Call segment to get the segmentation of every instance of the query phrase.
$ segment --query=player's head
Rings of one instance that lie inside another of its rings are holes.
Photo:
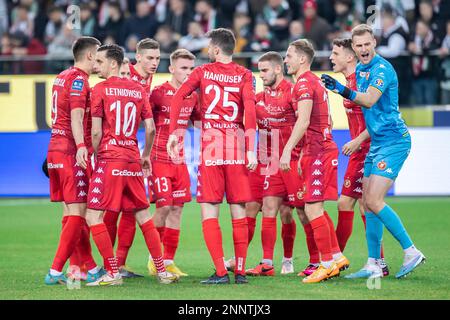
[[[139,65],[141,65],[142,70],[149,75],[156,73],[160,60],[160,45],[155,39],[146,38],[139,41],[137,45],[136,52],[136,60]]]
[[[304,39],[300,39],[290,43],[286,53],[286,56],[284,60],[287,68],[287,73],[291,75],[295,74],[301,69],[309,69],[313,61],[315,53],[314,49],[312,45],[308,40]]]
[[[194,68],[195,60],[195,56],[189,51],[185,49],[176,49],[170,56],[170,62],[169,71],[172,75],[172,78],[179,84],[183,83],[186,79],[192,72]]]
[[[97,53],[95,59],[95,64],[94,69],[98,74],[100,78],[106,79],[112,76],[119,76],[120,72],[120,69],[124,59],[124,52],[123,48],[114,44],[109,45],[103,45],[98,48]]]
[[[125,57],[120,68],[120,77],[130,79],[131,76],[130,71],[130,66],[129,68],[130,60],[126,57]]]
[[[374,36],[372,28],[366,24],[360,24],[352,29],[352,47],[359,61],[363,64],[367,64],[371,62],[376,53],[375,50],[376,44],[376,40]]]
[[[337,39],[333,40],[332,52],[330,56],[330,59],[334,72],[342,72],[346,69],[349,64],[356,64],[356,56],[353,50],[352,45],[352,41],[349,37],[344,39]]]
[[[277,52],[271,51],[264,54],[259,58],[258,63],[258,69],[260,73],[260,77],[263,81],[263,85],[269,87],[273,86],[279,79],[283,77],[283,60],[282,56]]]
[[[95,60],[96,52],[101,43],[99,40],[93,37],[84,36],[79,38],[73,43],[72,48],[73,55],[75,64],[81,64],[79,63],[85,64],[85,68],[87,69],[88,73],[92,72]]]
[[[232,56],[235,48],[236,40],[234,35],[232,31],[228,29],[222,28],[217,28],[219,29],[214,29],[208,32],[206,36],[210,39],[208,50],[208,54],[209,58],[212,62],[216,61],[217,56],[221,55],[230,57]]]

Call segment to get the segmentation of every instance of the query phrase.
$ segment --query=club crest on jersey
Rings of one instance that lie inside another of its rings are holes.
[[[386,166],[386,162],[383,160],[379,162],[378,161],[377,168],[380,170],[385,170],[387,165]]]
[[[383,87],[384,85],[384,83],[382,79],[377,79],[376,81],[376,85],[379,87]]]
[[[302,191],[298,191],[297,193],[297,197],[300,201],[301,199],[302,201],[304,194]]]
[[[345,183],[344,184],[345,188],[349,188],[351,185],[351,183],[349,179],[345,179]]]
[[[72,84],[72,90],[82,91],[82,90],[84,86],[84,81],[82,80],[74,80]]]

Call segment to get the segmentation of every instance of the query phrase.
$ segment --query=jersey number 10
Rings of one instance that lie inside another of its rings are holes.
[[[116,110],[116,116],[115,120],[116,120],[115,132],[116,136],[120,136],[121,132],[128,138],[133,133],[136,121],[136,105],[132,102],[128,102],[124,108],[124,112],[123,127],[121,121],[121,101],[117,101],[112,103],[110,107],[110,111]]]

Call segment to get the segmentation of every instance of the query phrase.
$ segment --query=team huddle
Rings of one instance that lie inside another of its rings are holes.
[[[425,256],[416,248],[395,211],[383,201],[411,149],[411,138],[398,110],[398,85],[396,73],[388,62],[375,53],[375,40],[370,26],[358,25],[352,32],[352,39],[335,39],[330,59],[335,73],[343,73],[347,82],[345,86],[325,73],[320,79],[310,69],[315,53],[310,41],[301,38],[289,44],[284,60],[278,52],[267,52],[258,59],[258,69],[265,90],[255,95],[255,79],[250,71],[232,61],[235,39],[232,31],[221,28],[210,31],[208,53],[211,63],[195,67],[195,55],[184,49],[178,49],[170,55],[170,80],[150,90],[152,79],[158,67],[160,56],[159,44],[153,39],[143,39],[137,44],[136,64],[132,65],[124,56],[123,48],[115,45],[103,45],[93,37],[81,37],[73,44],[74,66],[57,75],[52,92],[52,131],[47,158],[51,201],[63,202],[63,225],[56,255],[45,280],[45,284],[62,284],[73,278],[85,280],[87,286],[121,285],[124,278],[140,277],[125,264],[135,234],[137,222],[143,234],[149,253],[148,269],[162,284],[172,283],[187,275],[173,262],[178,246],[183,205],[191,201],[190,181],[183,148],[186,129],[191,124],[200,129],[200,158],[198,170],[197,201],[201,208],[203,237],[215,268],[214,274],[200,283],[207,284],[230,284],[229,271],[233,272],[236,284],[248,283],[247,276],[275,276],[274,251],[277,234],[277,213],[282,221],[283,257],[280,274],[294,274],[293,249],[297,229],[293,214],[295,209],[304,228],[310,263],[298,274],[304,283],[316,283],[338,276],[351,265],[343,253],[352,231],[355,205],[357,201],[366,230],[368,261],[362,269],[345,278],[377,278],[390,275],[383,255],[382,238],[384,225],[404,249],[404,262],[396,276],[401,279],[425,261]],[[342,152],[350,157],[341,194],[338,200],[337,168],[339,151],[332,135],[332,123],[327,89],[343,96],[352,140],[344,145]],[[224,194],[230,207],[235,255],[226,261],[218,217]],[[247,250],[255,232],[256,216],[262,211],[261,235],[263,254],[261,262],[254,268],[246,269]],[[338,201],[337,228],[324,208],[324,201]],[[103,259],[103,267],[98,266],[91,254],[90,233]],[[141,154],[138,146],[137,133],[142,122],[146,141]],[[93,72],[104,80],[90,89],[88,79]],[[295,85],[284,78],[284,66],[295,81]],[[71,260],[67,274],[62,271],[67,260]],[[152,216],[148,204],[155,203],[156,209]],[[144,180],[148,179],[148,200]]]

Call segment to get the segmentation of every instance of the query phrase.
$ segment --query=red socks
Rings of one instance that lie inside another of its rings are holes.
[[[331,245],[330,232],[329,224],[325,215],[323,215],[315,219],[310,222],[314,235],[315,241],[321,255],[321,261],[329,261],[333,260],[331,249]]]
[[[250,243],[253,238],[255,230],[256,224],[256,218],[248,217],[247,216],[248,231],[248,243]]]
[[[90,228],[94,242],[96,243],[98,249],[104,260],[104,265],[106,269],[110,274],[114,273],[118,273],[118,269],[117,262],[116,258],[114,256],[113,249],[110,237],[106,225],[103,223],[101,223],[96,225],[92,225]]]
[[[309,259],[309,263],[312,264],[316,264],[320,263],[320,255],[314,237],[314,233],[310,223],[303,225],[306,237],[306,241],[310,258]]]
[[[350,237],[352,232],[353,227],[354,211],[343,211],[339,210],[338,213],[338,222],[336,230],[336,234],[338,242],[341,252],[343,252]]]
[[[117,230],[117,223],[120,212],[115,212],[106,210],[104,214],[103,221],[107,228],[111,241],[113,247],[114,247],[116,238]]]
[[[248,243],[248,224],[246,218],[242,218],[240,219],[232,219],[233,237],[235,256],[236,265],[235,270],[235,274],[245,275],[245,265],[247,253]]]
[[[162,227],[156,227],[157,230],[160,236],[160,240],[163,241],[164,236],[165,226],[160,226]]]
[[[74,249],[79,240],[81,231],[82,224],[84,219],[79,216],[67,216],[63,228],[61,232],[60,239],[57,251],[51,268],[57,271],[61,271],[64,266],[66,262],[74,251]]]
[[[135,217],[133,212],[123,212],[120,219],[118,230],[118,245],[116,250],[116,254],[118,262],[119,267],[125,265],[127,256],[134,239],[136,230],[136,222]]]
[[[262,217],[261,237],[263,250],[263,259],[273,260],[274,249],[277,236],[277,221],[276,217]]]
[[[224,276],[227,272],[224,262],[224,255],[222,245],[222,236],[220,227],[217,218],[213,218],[202,221],[202,225],[203,233],[206,245],[211,256],[216,269],[216,274],[219,276]]]
[[[332,254],[340,253],[341,251],[338,242],[334,226],[333,222],[331,218],[328,214],[327,211],[324,211],[324,215],[326,218],[329,225],[330,239],[331,246],[331,250]]]
[[[97,265],[92,255],[92,252],[90,240],[90,231],[89,227],[86,222],[84,218],[83,221],[83,225],[81,231],[80,239],[76,248],[79,254],[80,260],[80,267],[84,264],[88,270],[95,268]]]
[[[284,253],[284,257],[287,258],[292,258],[293,254],[293,248],[296,235],[296,224],[294,219],[292,219],[291,223],[287,224],[282,223],[282,237]]]
[[[163,244],[164,248],[164,254],[163,256],[164,260],[174,260],[174,258],[176,251],[178,247],[180,231],[179,229],[175,229],[169,228],[166,227],[164,231],[164,236],[162,239]]]
[[[140,226],[141,230],[142,230],[147,247],[153,259],[156,268],[158,273],[165,271],[162,255],[161,243],[159,235],[155,226],[154,225],[153,220],[149,220]]]

